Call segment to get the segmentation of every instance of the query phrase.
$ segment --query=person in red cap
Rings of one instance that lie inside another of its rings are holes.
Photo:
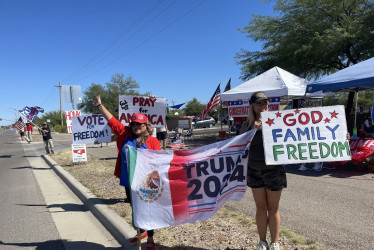
[[[129,126],[125,126],[112,115],[102,104],[100,96],[97,96],[93,103],[99,108],[101,113],[108,122],[108,126],[112,129],[113,133],[117,135],[117,150],[118,154],[115,168],[114,175],[120,179],[120,185],[125,186],[126,198],[125,202],[130,202],[130,187],[128,177],[127,165],[125,147],[127,145],[143,149],[161,150],[160,143],[156,138],[152,136],[153,132],[153,128],[146,115],[141,113],[136,113],[132,115]],[[153,230],[145,231],[141,229],[141,240],[148,236],[147,243],[147,250],[155,249],[155,244],[153,238]],[[130,242],[134,244],[138,241],[136,235]]]

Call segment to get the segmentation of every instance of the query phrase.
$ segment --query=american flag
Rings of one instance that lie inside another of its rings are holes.
[[[19,130],[20,130],[25,127],[25,123],[23,122],[21,116],[18,121],[14,124],[13,123],[13,127],[18,129]]]
[[[200,120],[203,120],[208,115],[209,111],[220,104],[220,83],[217,88],[212,97],[200,116]]]
[[[223,92],[229,91],[231,88],[231,78],[230,78],[226,85],[226,86]],[[228,101],[224,101],[222,102],[222,106],[223,106],[227,107],[228,105]]]

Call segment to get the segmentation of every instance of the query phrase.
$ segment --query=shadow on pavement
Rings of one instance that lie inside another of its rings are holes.
[[[329,164],[324,164],[323,168],[319,171],[314,170],[313,168],[314,164],[305,164],[305,165],[308,169],[304,171],[299,171],[300,164],[293,164],[291,165],[286,165],[286,173],[288,173],[305,176],[312,177],[317,177],[326,176],[338,178],[342,178],[357,177],[366,175],[368,173],[364,171],[360,171],[355,168],[354,166],[350,165],[344,166],[340,166],[333,168],[329,167]]]
[[[7,243],[0,241],[0,247],[1,245],[8,246],[29,247],[37,247],[34,249],[39,250],[63,250],[65,249],[64,245],[66,245],[68,250],[69,249],[83,249],[81,250],[87,249],[91,250],[110,249],[124,249],[121,247],[106,247],[97,243],[88,242],[84,241],[77,241],[57,240],[48,240],[50,241],[39,242],[21,243],[23,242],[15,243],[17,242],[9,243],[11,242]]]
[[[14,155],[1,155],[0,158],[10,158]]]
[[[29,166],[22,166],[24,167],[20,167],[10,168],[13,169],[26,169],[41,170],[51,170],[51,168],[36,168]]]
[[[32,207],[37,207],[56,208],[60,208],[64,210],[65,211],[54,211],[51,213],[66,212],[75,212],[88,211],[88,209],[86,206],[78,204],[66,203],[64,204],[53,204],[49,205],[41,204],[16,204],[16,205]]]

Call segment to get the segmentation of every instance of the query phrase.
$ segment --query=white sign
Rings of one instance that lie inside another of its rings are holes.
[[[351,159],[349,143],[347,139],[347,130],[344,106],[332,106],[313,108],[308,108],[268,112],[262,112],[262,125],[266,164],[268,165],[291,164],[296,163],[346,161]]]
[[[69,111],[65,111],[66,121],[67,129],[67,131],[70,135],[72,132],[72,117],[79,116],[81,115],[81,111],[79,110],[73,110]]]
[[[73,162],[76,162],[87,161],[86,146],[85,144],[72,144],[72,154]]]
[[[72,127],[73,137],[73,144],[91,144],[96,143],[111,142],[111,130],[102,114],[98,115],[94,115],[80,116],[72,117],[72,123],[73,129]]]
[[[166,118],[166,98],[152,98],[141,96],[131,96],[119,95],[119,117],[120,117],[119,121],[125,125],[129,124],[131,120],[131,116],[135,113],[142,113],[146,115],[151,123],[153,127],[164,127],[166,123],[165,116]]]

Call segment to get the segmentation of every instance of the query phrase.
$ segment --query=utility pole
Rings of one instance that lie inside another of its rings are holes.
[[[61,93],[61,87],[62,89],[61,81],[59,81],[59,85],[54,87],[58,87],[59,89],[60,106],[61,123],[61,126],[63,126],[63,119],[62,108]]]

